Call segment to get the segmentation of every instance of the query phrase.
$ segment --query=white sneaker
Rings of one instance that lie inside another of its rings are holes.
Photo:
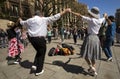
[[[92,68],[88,69],[88,73],[93,76],[98,75],[95,68],[94,67],[90,67]]]
[[[20,63],[16,61],[12,62],[15,64],[19,64]]]
[[[33,65],[32,68],[34,70],[38,69],[37,68],[37,67]]]
[[[40,72],[35,74],[36,76],[40,75],[44,73],[44,70],[43,70]]]
[[[95,70],[94,75],[98,75],[96,71]]]
[[[108,61],[113,61],[112,58],[113,57],[111,57],[106,60]]]
[[[93,66],[92,69],[94,72],[93,71],[94,76],[97,75],[98,75],[95,68]]]

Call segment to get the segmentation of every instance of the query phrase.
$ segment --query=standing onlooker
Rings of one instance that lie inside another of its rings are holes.
[[[68,32],[67,30],[68,38],[69,40],[71,37],[71,27],[68,27]]]
[[[50,17],[43,17],[41,12],[40,11],[36,11],[35,14],[36,15],[31,18],[24,21],[20,18],[19,17],[20,23],[20,24],[27,27],[28,31],[28,38],[32,45],[35,49],[37,52],[35,57],[33,66],[31,67],[34,69],[36,69],[36,71],[35,75],[37,76],[43,73],[44,71],[43,67],[44,63],[45,56],[46,50],[46,42],[45,38],[47,34],[47,25],[57,20],[63,15],[66,13],[71,11],[71,9],[66,9],[63,11],[62,12]]]
[[[74,44],[78,43],[77,42],[78,30],[76,25],[73,30],[73,36]]]
[[[106,20],[108,24],[106,31],[106,36],[105,34],[106,38],[103,46],[103,49],[105,53],[106,57],[107,55],[107,60],[110,61],[112,61],[112,53],[111,48],[112,44],[114,41],[114,39],[116,31],[116,25],[114,16],[108,16],[110,17],[106,17]]]
[[[7,38],[7,33],[2,29],[0,29],[0,48],[4,48],[7,47],[7,39],[6,36]]]
[[[18,42],[18,40],[16,36],[17,36],[16,32],[15,31],[16,26],[17,27],[14,22],[10,21],[9,22],[7,25],[8,27],[7,31],[9,44],[8,45],[8,64],[14,64],[18,63],[21,59],[20,55],[24,48],[24,46]],[[10,62],[13,61],[12,63]]]
[[[58,27],[55,27],[55,39],[58,39],[59,34],[58,33]]]
[[[81,40],[85,39],[84,38],[85,32],[85,27],[81,27]]]
[[[85,39],[81,48],[81,52],[80,53],[82,57],[84,57],[89,66],[88,72],[92,75],[97,75],[96,69],[95,68],[96,62],[95,60],[100,58],[101,56],[101,50],[100,43],[99,39],[97,35],[101,25],[103,21],[104,19],[105,21],[105,18],[101,18],[100,20],[99,8],[95,7],[92,8],[92,9],[88,11],[89,15],[89,17],[84,16],[78,13],[71,12],[74,14],[83,18],[81,19],[86,22],[87,22],[88,25],[87,30],[88,34],[85,38]],[[106,16],[105,14],[104,16]]]
[[[78,28],[78,34],[79,40],[81,37],[81,30],[82,29]]]
[[[116,32],[116,42],[119,43],[120,43],[120,24],[118,27],[117,25]]]
[[[67,28],[65,28],[64,31],[64,39],[67,39]]]
[[[63,26],[60,28],[60,37],[62,44],[64,41],[64,30],[65,30]]]
[[[50,25],[48,25],[47,32],[48,43],[51,43],[52,31]]]

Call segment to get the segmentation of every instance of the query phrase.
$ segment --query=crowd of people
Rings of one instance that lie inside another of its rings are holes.
[[[8,47],[8,45],[7,34],[4,30],[0,28],[0,48],[4,48]]]
[[[88,12],[89,16],[85,16],[80,14],[80,13],[73,12],[70,8],[68,8],[64,10],[59,13],[49,17],[44,17],[40,11],[36,11],[34,16],[33,17],[26,20],[22,20],[20,17],[16,23],[11,21],[7,24],[8,28],[6,31],[6,33],[2,34],[4,30],[0,29],[0,40],[3,40],[2,43],[4,42],[5,43],[1,45],[6,47],[4,44],[7,43],[8,43],[8,60],[8,64],[10,64],[12,59],[13,63],[17,63],[20,62],[21,58],[20,54],[23,52],[25,45],[26,47],[28,43],[27,38],[33,47],[36,51],[36,53],[33,64],[32,69],[36,71],[35,74],[37,76],[43,73],[44,71],[44,61],[47,47],[46,44],[46,36],[49,44],[52,40],[53,35],[55,40],[56,39],[60,38],[57,36],[60,36],[61,42],[64,43],[64,39],[70,39],[72,36],[75,45],[77,42],[78,37],[82,40],[84,41],[80,50],[80,55],[85,59],[88,64],[89,67],[88,72],[89,73],[92,75],[97,75],[96,68],[96,61],[97,59],[101,59],[101,53],[102,51],[103,50],[107,58],[107,61],[113,61],[112,56],[112,52],[110,47],[113,45],[114,40],[116,32],[116,28],[120,28],[118,27],[116,27],[115,20],[114,16],[108,16],[107,13],[104,14],[102,18],[100,18],[100,14],[99,9],[98,7],[94,7],[90,10],[88,10]],[[87,27],[82,27],[78,28],[77,26],[73,26],[72,28],[68,27],[64,27],[64,26],[52,28],[51,24],[61,18],[65,13],[71,13],[79,17],[81,17],[84,22],[87,22]],[[119,34],[117,34],[117,40],[118,44],[120,42],[119,38]],[[117,30],[117,33],[119,33],[119,30]],[[101,28],[103,30],[100,32]],[[6,38],[7,36],[8,40]],[[4,40],[5,38],[6,40],[6,41]],[[103,28],[104,26],[104,30]],[[101,49],[102,46],[102,50]]]
[[[83,40],[86,35],[86,31],[85,33],[86,29],[87,28],[80,27],[78,28],[77,26],[69,27],[65,26],[67,27],[64,26],[63,27],[57,28],[58,27],[53,28],[49,28],[48,26],[47,30],[48,30],[47,36],[48,40],[47,38],[49,44],[50,42],[49,43],[50,38],[54,37],[52,38],[55,39],[55,40],[60,38],[62,44],[63,42],[64,44],[64,40],[69,39],[73,39],[74,44],[77,44],[77,41],[78,39]]]

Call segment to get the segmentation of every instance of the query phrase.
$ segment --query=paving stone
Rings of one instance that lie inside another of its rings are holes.
[[[113,68],[112,66],[111,70],[104,69],[100,69],[98,73],[99,75],[98,74],[97,79],[119,79],[120,77],[120,76],[119,72],[116,72],[112,71],[112,67]]]
[[[96,67],[98,74],[98,76],[93,77],[89,75],[88,76],[87,70],[89,67],[83,58],[79,58],[81,57],[78,55],[80,51],[80,46],[82,43],[82,41],[78,40],[78,44],[76,45],[73,44],[73,39],[69,39],[71,40],[66,40],[67,43],[73,46],[76,50],[74,55],[64,56],[54,56],[52,57],[48,56],[48,52],[51,47],[56,47],[60,40],[52,40],[52,42],[51,44],[47,44],[47,52],[46,52],[44,68],[45,72],[41,75],[37,76],[34,75],[34,73],[30,73],[31,67],[34,60],[34,55],[35,57],[36,52],[33,47],[32,47],[30,43],[29,44],[23,53],[21,54],[22,58],[22,63],[21,61],[20,65],[7,65],[6,57],[7,55],[7,48],[3,49],[0,49],[0,79],[119,79],[120,77],[120,56],[119,51],[120,51],[119,47],[115,46],[112,47],[113,55],[113,62],[106,62],[106,57],[103,51],[102,56],[102,60],[97,60],[96,63]]]
[[[101,69],[111,70],[115,72],[119,72],[118,69],[117,64],[113,62],[101,62],[100,70]]]
[[[8,79],[6,76],[3,72],[0,72],[0,79]]]

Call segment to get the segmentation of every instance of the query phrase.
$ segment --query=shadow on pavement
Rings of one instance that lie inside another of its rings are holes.
[[[30,69],[30,74],[35,73],[35,70],[31,69],[31,68],[33,64],[32,62],[29,62],[29,60],[26,60],[22,62],[21,61],[20,66],[27,69]]]
[[[33,63],[31,62],[28,61],[30,60],[24,60],[26,61],[22,61],[20,64],[20,66],[24,68],[31,69]]]
[[[54,61],[51,63],[44,63],[47,64],[60,66],[65,70],[68,72],[74,73],[75,74],[79,74],[79,73],[84,75],[88,75],[88,72],[87,72],[83,70],[85,69],[80,66],[75,65],[71,64],[67,64],[69,63],[71,59],[69,59],[69,60],[64,63],[65,62],[59,61]]]
[[[104,58],[102,58],[99,60],[106,61],[108,60]]]

